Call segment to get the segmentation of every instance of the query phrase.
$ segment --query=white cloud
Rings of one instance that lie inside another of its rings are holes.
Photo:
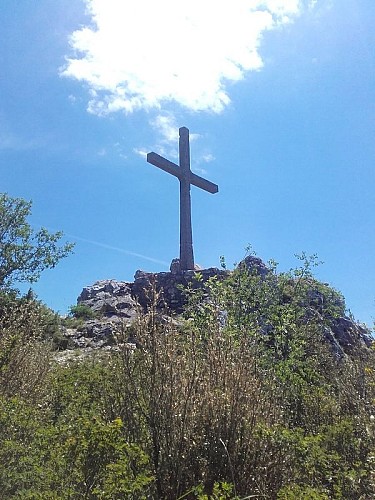
[[[205,176],[207,175],[207,171],[206,170],[199,167],[194,167],[192,170],[196,173],[201,176]]]
[[[151,126],[161,134],[165,142],[174,142],[178,141],[179,135],[178,126],[176,125],[176,121],[174,116],[170,114],[165,114],[163,115],[159,115],[154,119],[150,121]]]
[[[147,150],[143,148],[133,148],[133,152],[145,159],[146,159],[147,155],[149,151],[145,151]]]
[[[208,153],[202,156],[202,162],[203,160],[206,164],[207,163],[211,162],[215,160],[215,157],[210,153]]]
[[[84,0],[92,22],[90,26],[85,26],[73,33],[70,40],[74,54],[67,59],[67,63],[60,74],[85,82],[90,90],[89,112],[102,115],[117,111],[132,112],[138,109],[159,109],[168,102],[175,102],[189,110],[221,112],[229,103],[228,83],[241,80],[247,71],[259,71],[263,63],[258,51],[263,33],[291,21],[303,8],[310,6],[311,0],[192,0],[182,3],[175,0],[129,0],[121,2],[117,0]]]

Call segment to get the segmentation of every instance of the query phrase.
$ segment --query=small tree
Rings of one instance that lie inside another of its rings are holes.
[[[42,271],[55,266],[61,258],[66,257],[72,250],[73,244],[67,243],[60,246],[59,242],[62,236],[62,232],[50,233],[47,229],[43,228],[35,232],[27,221],[31,211],[32,203],[20,198],[13,198],[5,194],[0,194],[0,288],[5,289],[11,287],[14,282],[34,282],[38,280]]]

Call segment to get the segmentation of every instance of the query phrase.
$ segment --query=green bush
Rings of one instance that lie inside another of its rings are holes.
[[[67,499],[74,498],[111,499],[122,498],[137,499],[144,498],[153,477],[150,471],[148,458],[139,446],[126,442],[124,429],[125,425],[119,417],[112,419],[105,413],[104,392],[101,388],[103,374],[107,374],[107,383],[109,371],[102,363],[89,361],[63,368],[57,367],[49,376],[49,392],[36,404],[31,404],[19,398],[4,398],[0,400],[0,486],[3,498],[56,498]]]
[[[314,488],[293,484],[284,487],[278,492],[277,499],[280,500],[330,500],[326,493]]]
[[[70,315],[75,318],[78,319],[86,320],[93,319],[96,315],[94,311],[88,306],[84,304],[79,304],[70,307]]]
[[[33,298],[25,297],[20,298],[14,293],[1,293],[0,298],[0,394],[11,396],[26,394],[30,398],[38,392],[43,384],[46,375],[49,369],[50,357],[50,350],[48,345],[44,342],[45,338],[55,327],[50,324],[50,313],[46,314],[46,308]]]
[[[309,260],[304,258],[302,267],[283,275],[277,275],[273,266],[265,277],[245,268],[236,269],[226,281],[211,280],[204,291],[193,286],[188,289],[189,300],[183,324],[157,322],[156,308],[140,320],[136,328],[136,337],[143,348],[133,352],[124,345],[120,354],[121,364],[115,384],[122,388],[123,396],[118,401],[119,414],[124,421],[132,422],[128,436],[138,442],[145,442],[155,473],[156,499],[185,495],[196,484],[201,484],[205,495],[212,495],[214,484],[222,481],[233,485],[239,497],[250,495],[273,499],[280,495],[304,493],[312,498],[370,498],[374,493],[371,459],[374,448],[373,432],[369,428],[373,411],[374,386],[372,372],[375,357],[369,352],[338,359],[325,340],[325,332],[345,310],[341,295],[313,278]]]

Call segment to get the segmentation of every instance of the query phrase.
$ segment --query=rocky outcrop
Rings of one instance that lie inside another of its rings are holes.
[[[64,336],[68,338],[70,345],[80,348],[97,348],[113,344],[119,332],[125,332],[140,312],[145,312],[155,300],[158,309],[180,315],[186,302],[186,297],[182,289],[190,285],[193,289],[202,288],[209,279],[215,276],[219,279],[225,278],[229,272],[214,268],[192,271],[178,272],[179,265],[176,259],[172,265],[172,271],[161,273],[149,273],[141,271],[136,271],[134,282],[117,281],[112,279],[96,281],[93,285],[87,286],[83,289],[77,300],[77,304],[88,306],[95,314],[96,318],[87,320],[76,329],[65,329]],[[199,280],[196,279],[196,272],[199,272]]]
[[[113,345],[116,341],[117,334],[126,330],[136,318],[138,313],[141,308],[137,300],[133,297],[132,290],[133,283],[109,279],[97,281],[92,285],[84,287],[77,300],[77,305],[84,305],[90,308],[94,315],[75,328],[65,328],[63,332],[64,337],[68,340],[68,345],[78,348],[85,349],[95,349]]]
[[[205,289],[206,282],[214,277],[219,280],[223,280],[230,275],[230,271],[211,268],[180,272],[179,263],[177,258],[172,263],[170,272],[150,273],[138,270],[135,274],[134,282],[117,281],[112,279],[99,281],[83,289],[77,300],[77,305],[87,305],[95,314],[95,318],[87,320],[76,329],[65,328],[64,336],[69,339],[69,344],[81,348],[95,348],[113,345],[119,332],[126,336],[127,330],[140,313],[146,311],[152,304],[164,314],[168,312],[173,315],[179,315],[183,310],[187,300],[184,290],[188,286],[193,289]],[[342,297],[336,293],[328,298],[323,288],[328,286],[323,284],[320,288],[315,288],[312,282],[307,301],[303,306],[306,312],[306,322],[313,316],[321,315],[326,308],[327,299],[341,311],[341,315],[332,316],[324,333],[325,337],[330,343],[333,349],[339,357],[352,352],[358,348],[366,348],[373,342],[368,330],[344,315],[345,305]],[[248,256],[238,265],[244,267],[264,278],[271,272],[260,258]],[[272,330],[272,325],[267,325],[268,333]],[[133,342],[130,333],[128,341]],[[289,301],[287,296],[282,300]],[[277,282],[277,274],[273,277]]]

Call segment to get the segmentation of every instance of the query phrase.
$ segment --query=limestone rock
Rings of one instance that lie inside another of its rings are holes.
[[[177,273],[175,272],[149,273],[138,270],[135,274],[133,288],[133,295],[137,300],[144,310],[148,309],[154,299],[155,294],[159,296],[157,300],[157,304],[160,308],[164,306],[168,309],[176,313],[181,313],[186,302],[186,298],[183,292],[182,288],[186,288],[189,284],[194,288],[204,288],[205,284],[210,278],[215,277],[218,279],[224,279],[229,273],[229,271],[220,270],[217,268],[209,268],[196,271],[191,270]],[[196,273],[198,273],[199,279],[197,279]]]
[[[136,315],[137,304],[132,295],[132,283],[110,279],[97,281],[93,285],[85,287],[78,298],[76,303],[86,305],[91,308],[94,312],[100,313],[106,317],[114,317],[134,319]]]
[[[343,353],[349,354],[353,353],[356,349],[360,349],[371,346],[372,340],[368,330],[359,324],[354,322],[348,317],[343,316],[335,320],[332,325],[328,336],[328,340],[333,340],[336,345],[339,345]]]
[[[269,270],[265,264],[260,258],[250,255],[249,255],[239,263],[238,267],[247,267],[250,272],[254,271],[262,277],[265,277],[269,272]]]
[[[176,258],[172,260],[170,267],[170,272],[173,274],[178,274],[181,272],[180,267],[180,259]]]

